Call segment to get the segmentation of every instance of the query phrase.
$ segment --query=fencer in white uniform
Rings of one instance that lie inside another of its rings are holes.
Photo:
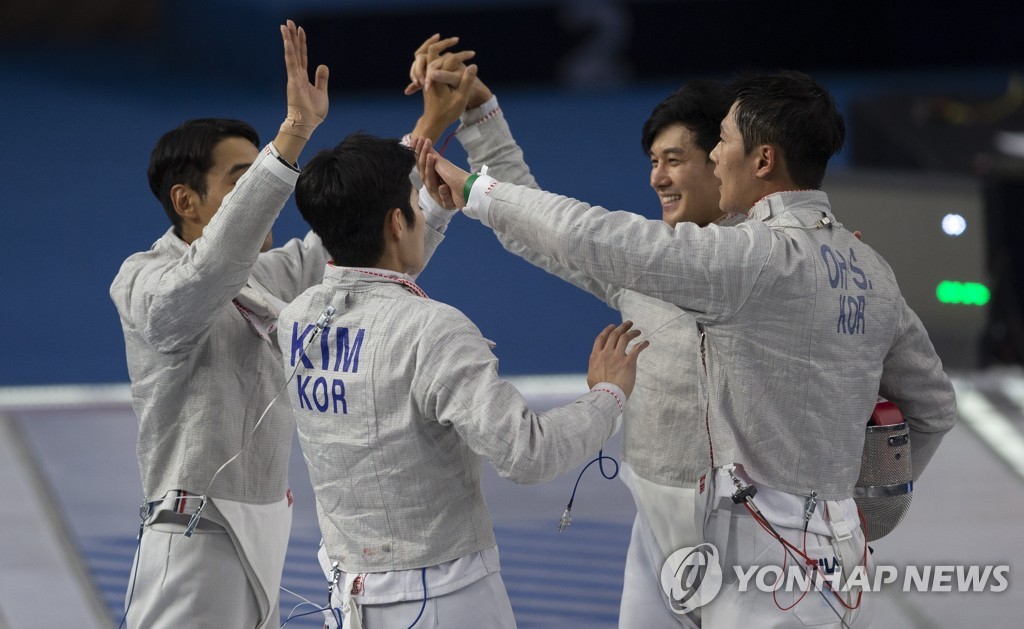
[[[829,627],[867,626],[872,596],[867,592],[793,594],[792,601],[755,588],[742,592],[732,569],[782,563],[791,549],[800,564],[837,566],[847,576],[869,563],[864,533],[851,496],[860,468],[865,425],[879,394],[898,405],[909,425],[914,478],[918,478],[957,417],[954,392],[922,324],[903,299],[888,263],[838,223],[820,186],[827,162],[843,143],[844,124],[828,91],[804,74],[785,72],[737,81],[736,99],[722,125],[721,141],[711,154],[721,185],[721,208],[748,214],[748,220],[735,227],[676,225],[674,229],[627,212],[612,212],[576,200],[467,173],[438,156],[432,163],[466,214],[566,266],[616,285],[668,301],[690,312],[701,328],[700,349],[708,452],[713,468],[699,480],[695,523],[704,541],[716,546],[726,578],[720,594],[703,608],[703,627],[782,627],[807,622]],[[749,486],[759,491],[751,504]]]
[[[663,564],[674,551],[699,543],[691,516],[697,480],[711,463],[705,443],[704,408],[700,403],[699,352],[700,335],[694,318],[676,305],[629,290],[566,267],[501,233],[496,233],[503,246],[520,257],[590,293],[645,330],[652,346],[639,364],[636,389],[625,412],[623,458],[620,474],[636,502],[637,513],[627,554],[619,619],[620,627],[693,627],[699,623],[698,613],[684,614],[675,611],[659,580]],[[714,81],[692,80],[657,105],[642,128],[641,147],[651,162],[650,185],[659,197],[663,221],[671,228],[681,221],[700,225],[735,225],[746,219],[746,215],[719,210],[718,182],[709,154],[718,140],[720,123],[731,103],[726,86]],[[537,183],[525,162],[497,100],[478,75],[454,136],[467,151],[471,171],[484,169],[497,180],[538,188]],[[418,48],[411,71],[412,89],[424,86],[429,72],[434,89],[424,92],[424,112],[412,134],[436,139],[457,118],[454,110],[430,105],[438,85],[458,78],[466,53],[443,53],[456,39],[434,36]]]
[[[256,131],[244,122],[222,119],[192,120],[162,136],[154,149],[149,170],[150,184],[173,225],[149,250],[129,256],[109,289],[123,327],[134,408],[139,420],[138,458],[145,496],[140,543],[126,597],[128,627],[277,627],[279,588],[291,522],[291,503],[287,475],[294,421],[287,404],[266,409],[284,382],[274,328],[279,308],[321,278],[327,255],[315,234],[272,249],[269,231],[296,183],[298,155],[328,110],[327,68],[320,65],[311,84],[307,67],[305,34],[290,21],[281,27],[285,50],[288,114],[275,139],[260,151]],[[189,538],[182,535],[201,503],[204,509]]]
[[[284,374],[295,374],[287,390],[295,412],[300,442],[314,488],[327,565],[335,583],[332,605],[345,612],[345,627],[515,627],[515,622],[502,581],[495,539],[480,485],[481,462],[486,458],[502,476],[519,483],[542,483],[582,463],[596,452],[617,427],[635,377],[636,360],[645,343],[625,349],[638,334],[626,325],[610,326],[597,339],[588,374],[591,390],[571,404],[543,413],[532,412],[519,392],[497,374],[497,360],[479,330],[456,309],[429,299],[413,279],[423,266],[424,197],[420,198],[407,177],[416,156],[397,141],[356,134],[313,158],[305,167],[296,188],[296,205],[332,255],[321,284],[306,291],[281,312],[279,338],[284,351]]]

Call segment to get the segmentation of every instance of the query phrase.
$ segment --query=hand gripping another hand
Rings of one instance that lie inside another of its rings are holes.
[[[477,107],[491,97],[490,91],[476,78],[476,66],[465,66],[467,62],[475,56],[475,51],[444,52],[458,41],[457,37],[440,40],[436,33],[426,40],[414,53],[414,60],[410,70],[410,83],[405,90],[406,96],[422,90],[423,98],[423,114],[417,121],[412,135],[428,137],[435,141],[439,140],[444,131],[467,110]],[[442,82],[432,82],[431,76],[436,72],[445,72]]]

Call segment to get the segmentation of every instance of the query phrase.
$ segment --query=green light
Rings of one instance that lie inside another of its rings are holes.
[[[983,306],[989,302],[991,295],[989,289],[982,284],[973,282],[941,281],[936,288],[936,295],[939,302],[946,304],[957,304],[975,306]]]

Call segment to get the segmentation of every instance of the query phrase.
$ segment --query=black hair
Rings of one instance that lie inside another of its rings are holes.
[[[828,160],[842,148],[845,138],[845,123],[831,94],[821,85],[805,74],[793,71],[784,71],[772,74],[743,76],[732,84],[736,105],[735,114],[737,127],[742,137],[747,155],[757,145],[770,144],[780,150],[791,179],[799,188],[816,189],[821,186]]]
[[[695,79],[686,83],[654,107],[642,130],[641,145],[645,154],[649,154],[657,135],[666,128],[674,124],[682,124],[695,134],[696,144],[709,156],[719,140],[721,122],[726,116],[732,101],[732,94],[726,85],[712,80]]]
[[[348,136],[334,148],[321,151],[306,164],[298,178],[295,194],[296,203],[303,217],[318,236],[337,265],[367,267],[378,263],[384,251],[384,229],[387,216],[392,208],[399,208],[409,226],[415,225],[416,217],[409,201],[412,185],[409,175],[416,162],[415,153],[395,140],[375,137],[360,132]]]
[[[254,128],[243,121],[217,118],[191,119],[160,137],[152,151],[147,172],[150,188],[162,205],[174,228],[175,233],[180,237],[182,221],[175,209],[170,192],[174,185],[186,184],[204,198],[207,191],[207,174],[213,166],[213,150],[218,143],[227,138],[239,137],[249,141],[259,148],[259,137]]]

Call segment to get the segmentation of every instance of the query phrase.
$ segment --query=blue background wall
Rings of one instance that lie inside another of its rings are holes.
[[[250,121],[269,140],[283,116],[282,89],[269,96],[185,94],[73,88],[58,80],[4,78],[5,85],[16,87],[1,109],[7,120],[30,119],[11,127],[14,138],[3,164],[5,220],[3,326],[9,333],[0,379],[3,384],[124,381],[127,377],[119,322],[106,292],[124,257],[147,248],[167,229],[167,218],[147,187],[145,170],[151,146],[161,132],[193,116],[236,116]],[[615,315],[595,300],[503,252],[489,230],[458,216],[421,282],[428,295],[460,307],[498,346],[498,354],[510,372],[556,372],[584,370],[592,336]],[[632,129],[617,120],[642,120],[651,106],[640,97],[606,98],[583,113],[575,103],[540,94],[512,93],[501,97],[512,123],[532,121],[522,140],[539,180],[565,193],[600,198],[613,207],[628,207],[629,199],[641,199],[656,211],[652,193],[645,189],[646,164]],[[335,96],[328,122],[319,129],[306,156],[357,129],[391,137],[409,131],[419,111],[419,99],[401,97],[400,88],[395,96],[351,101]],[[274,228],[277,242],[302,234],[307,229],[290,201]],[[628,147],[628,169],[623,170],[611,147]],[[549,132],[564,141],[548,141]]]
[[[166,216],[147,188],[145,171],[151,146],[162,132],[192,117],[221,116],[248,119],[269,141],[284,114],[284,83],[277,23],[283,16],[282,3],[262,2],[250,11],[239,2],[176,3],[172,14],[165,5],[162,26],[147,37],[104,43],[10,46],[0,49],[0,115],[5,122],[0,154],[4,246],[0,251],[3,273],[1,322],[5,335],[0,370],[0,385],[64,382],[117,382],[127,380],[120,326],[106,291],[124,257],[149,247],[167,228]],[[508,85],[489,77],[485,60],[480,58],[481,77],[493,84],[538,181],[546,188],[607,206],[660,216],[656,199],[647,184],[648,162],[639,149],[639,128],[656,102],[690,76],[684,74],[602,88]],[[583,372],[594,334],[618,316],[596,300],[505,253],[486,228],[457,216],[447,240],[420,281],[429,295],[459,307],[495,342],[505,373]],[[373,46],[398,46],[409,55],[418,41],[392,41],[383,36],[369,40],[363,57],[332,69],[332,111],[304,155],[333,144],[354,130],[396,137],[410,130],[420,110],[420,98],[402,96],[407,66],[376,68]],[[953,72],[817,73],[846,106],[851,96],[912,84],[998,91],[1005,86],[1005,72],[988,68]],[[394,87],[390,92],[346,90],[363,72],[392,74]],[[276,241],[303,234],[306,229],[291,201],[274,228]],[[447,151],[462,160],[461,150],[453,139]],[[837,158],[835,168],[847,166],[849,149]],[[437,25],[424,24],[424,35],[437,30]]]

